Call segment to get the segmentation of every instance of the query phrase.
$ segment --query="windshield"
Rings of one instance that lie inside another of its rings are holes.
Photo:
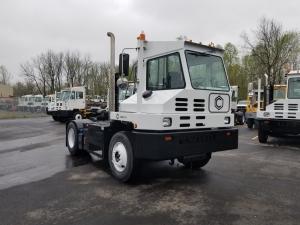
[[[61,92],[61,93],[59,97],[59,100],[62,101],[68,100],[70,96],[70,93],[72,92],[68,91],[65,91]]]
[[[224,91],[229,91],[229,87],[223,63],[221,57],[216,56],[205,53],[196,52],[190,51],[185,52],[189,72],[192,86],[195,89],[215,90]]]
[[[44,99],[45,102],[50,102],[50,100],[51,100],[49,96],[46,96]]]
[[[129,86],[128,89],[122,90],[119,89],[119,100],[125,100],[126,98],[126,96],[131,96],[133,92],[133,86]]]
[[[35,97],[35,102],[42,102],[42,97]]]
[[[29,102],[33,102],[34,101],[34,97],[29,97]]]
[[[286,96],[290,99],[299,99],[300,97],[300,77],[296,77],[294,78],[289,78],[288,83],[288,96]]]

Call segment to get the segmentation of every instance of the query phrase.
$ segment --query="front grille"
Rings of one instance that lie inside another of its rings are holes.
[[[193,107],[194,105],[194,110],[192,111],[197,112],[201,112],[205,111],[205,100],[203,99],[194,99],[194,103]]]
[[[298,109],[298,104],[288,104],[288,111],[297,111]]]
[[[281,103],[275,103],[274,106],[274,110],[284,110],[284,105]]]
[[[188,111],[188,99],[186,98],[176,98],[175,101],[175,111]]]

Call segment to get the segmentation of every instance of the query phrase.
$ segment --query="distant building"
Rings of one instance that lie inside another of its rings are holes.
[[[13,96],[13,87],[8,86],[2,83],[0,83],[0,97],[6,97]]]

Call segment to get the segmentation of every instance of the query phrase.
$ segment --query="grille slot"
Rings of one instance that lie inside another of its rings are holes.
[[[193,111],[196,112],[201,112],[205,111],[205,99],[194,99],[194,106],[193,104],[194,108]]]
[[[182,116],[181,115],[180,120],[189,120],[190,118],[190,116]]]
[[[298,104],[288,104],[288,110],[291,111],[297,111],[298,109]]]
[[[284,110],[284,105],[281,103],[275,103],[274,106],[274,110]]]
[[[175,101],[175,111],[188,111],[188,99],[186,98],[176,98]]]
[[[296,118],[296,116],[288,116],[288,118]]]
[[[196,119],[205,119],[205,116],[196,116]]]
[[[190,127],[190,124],[186,123],[187,124],[180,124],[180,127]]]
[[[275,116],[275,118],[283,118],[283,116]]]
[[[196,123],[196,126],[205,126],[205,124],[203,123]]]

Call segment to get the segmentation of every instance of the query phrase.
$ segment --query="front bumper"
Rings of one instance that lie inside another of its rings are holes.
[[[262,131],[269,132],[269,135],[272,136],[288,134],[300,134],[300,120],[293,120],[275,119],[257,119],[257,120],[259,124],[259,130]]]
[[[234,149],[238,149],[238,129],[234,128],[229,128],[227,129],[203,130],[194,131],[174,132],[157,133],[134,131],[132,132],[134,155],[138,158],[156,160],[162,160],[175,158],[187,156],[197,155],[205,153],[210,153],[214,152]],[[170,137],[173,139],[170,141],[166,141],[165,138]]]

